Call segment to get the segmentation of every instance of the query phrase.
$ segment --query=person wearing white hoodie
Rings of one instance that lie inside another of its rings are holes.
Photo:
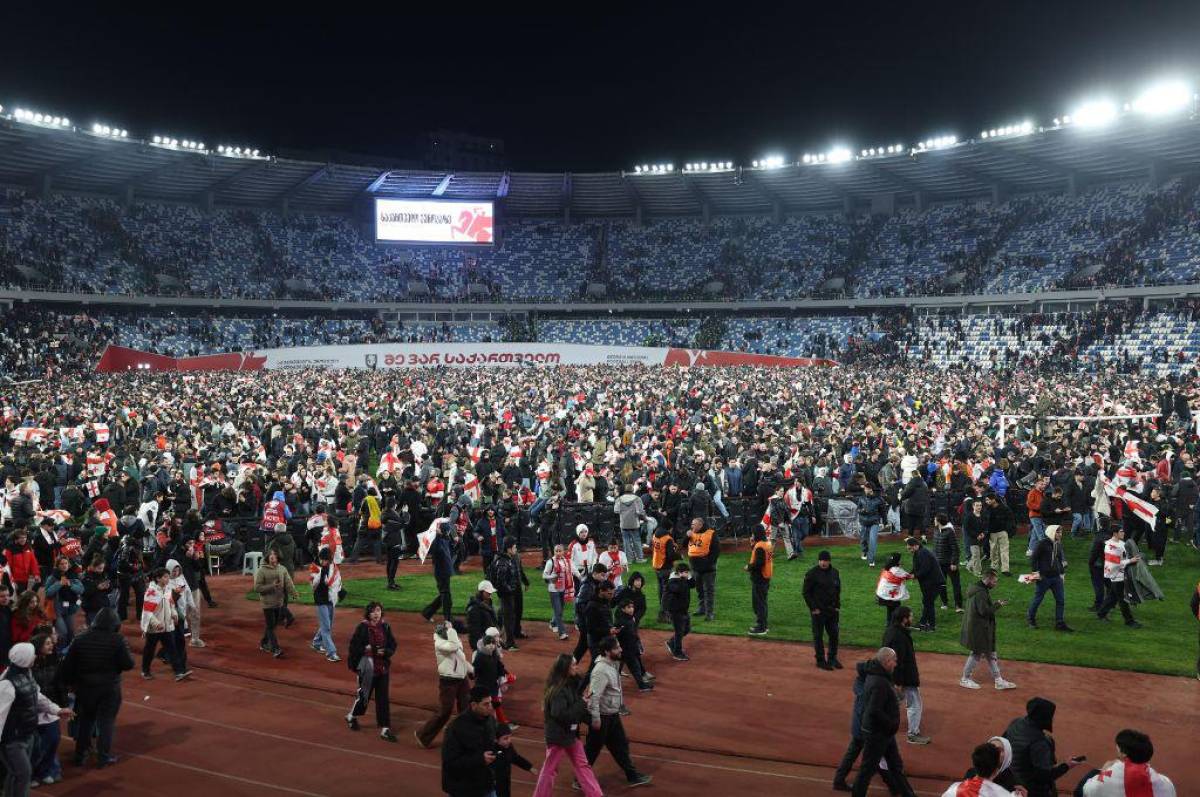
[[[169,586],[175,596],[175,603],[179,619],[176,624],[175,636],[186,668],[186,636],[191,636],[192,643],[201,642],[195,647],[205,647],[200,637],[199,610],[192,591],[189,587],[182,571],[182,564],[174,559],[169,559],[165,565],[171,576]]]
[[[175,632],[178,621],[174,592],[170,586],[171,576],[167,568],[157,568],[152,574],[144,596],[140,626],[145,640],[142,657],[142,677],[148,680],[153,678],[150,668],[156,650],[161,643],[175,673],[175,681],[181,681],[190,676],[192,671],[186,669],[176,644]]]
[[[423,749],[429,747],[455,711],[462,713],[469,706],[470,684],[468,679],[474,676],[474,668],[467,658],[458,634],[459,629],[452,621],[438,622],[433,639],[439,680],[438,693],[439,710],[426,723],[413,733],[418,743]]]

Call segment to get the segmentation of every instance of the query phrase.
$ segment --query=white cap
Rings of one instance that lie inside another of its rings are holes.
[[[482,592],[495,593],[496,590],[490,581],[485,579],[479,582],[476,590]]]
[[[586,524],[581,523],[576,526],[575,531],[577,535],[581,533],[588,533],[589,530]]]
[[[489,637],[498,638],[500,635],[500,631],[495,627],[489,627],[485,632],[484,636]]]

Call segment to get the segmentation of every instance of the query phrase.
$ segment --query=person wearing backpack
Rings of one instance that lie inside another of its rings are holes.
[[[509,650],[518,650],[516,640],[525,636],[521,631],[521,619],[523,611],[523,591],[529,588],[529,580],[521,566],[517,549],[516,536],[505,539],[503,550],[493,559],[488,575],[500,598],[502,620],[505,639],[504,647]]]

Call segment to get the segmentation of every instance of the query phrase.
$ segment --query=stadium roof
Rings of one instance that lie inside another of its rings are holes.
[[[553,217],[569,212],[574,217],[713,215],[867,209],[875,197],[890,197],[918,205],[938,200],[1057,191],[1089,184],[1163,177],[1194,168],[1200,161],[1200,119],[1190,116],[1171,121],[1125,117],[1105,128],[1056,127],[1018,136],[965,141],[946,148],[831,163],[792,165],[769,169],[737,168],[718,172],[637,174],[630,172],[576,173],[455,173],[381,168],[280,158],[232,158],[213,152],[161,147],[148,142],[96,134],[82,129],[41,127],[0,116],[0,183],[58,190],[229,206],[281,206],[285,201],[290,209],[343,213],[368,196],[458,199],[496,199],[508,216]]]

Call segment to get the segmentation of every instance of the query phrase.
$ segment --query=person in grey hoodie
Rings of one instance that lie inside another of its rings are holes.
[[[593,767],[602,747],[607,747],[616,762],[625,773],[630,786],[649,785],[651,777],[637,770],[630,756],[628,740],[621,720],[620,711],[623,701],[620,672],[622,651],[619,643],[615,637],[609,637],[599,642],[599,654],[592,671],[589,684],[591,692],[587,702],[591,718],[591,729],[587,736],[585,751],[589,766]]]
[[[624,551],[629,562],[632,563],[645,561],[641,543],[640,528],[646,517],[646,512],[642,500],[634,494],[634,487],[632,483],[627,483],[624,487],[623,494],[614,501],[614,513],[619,516],[619,524],[621,531]]]

